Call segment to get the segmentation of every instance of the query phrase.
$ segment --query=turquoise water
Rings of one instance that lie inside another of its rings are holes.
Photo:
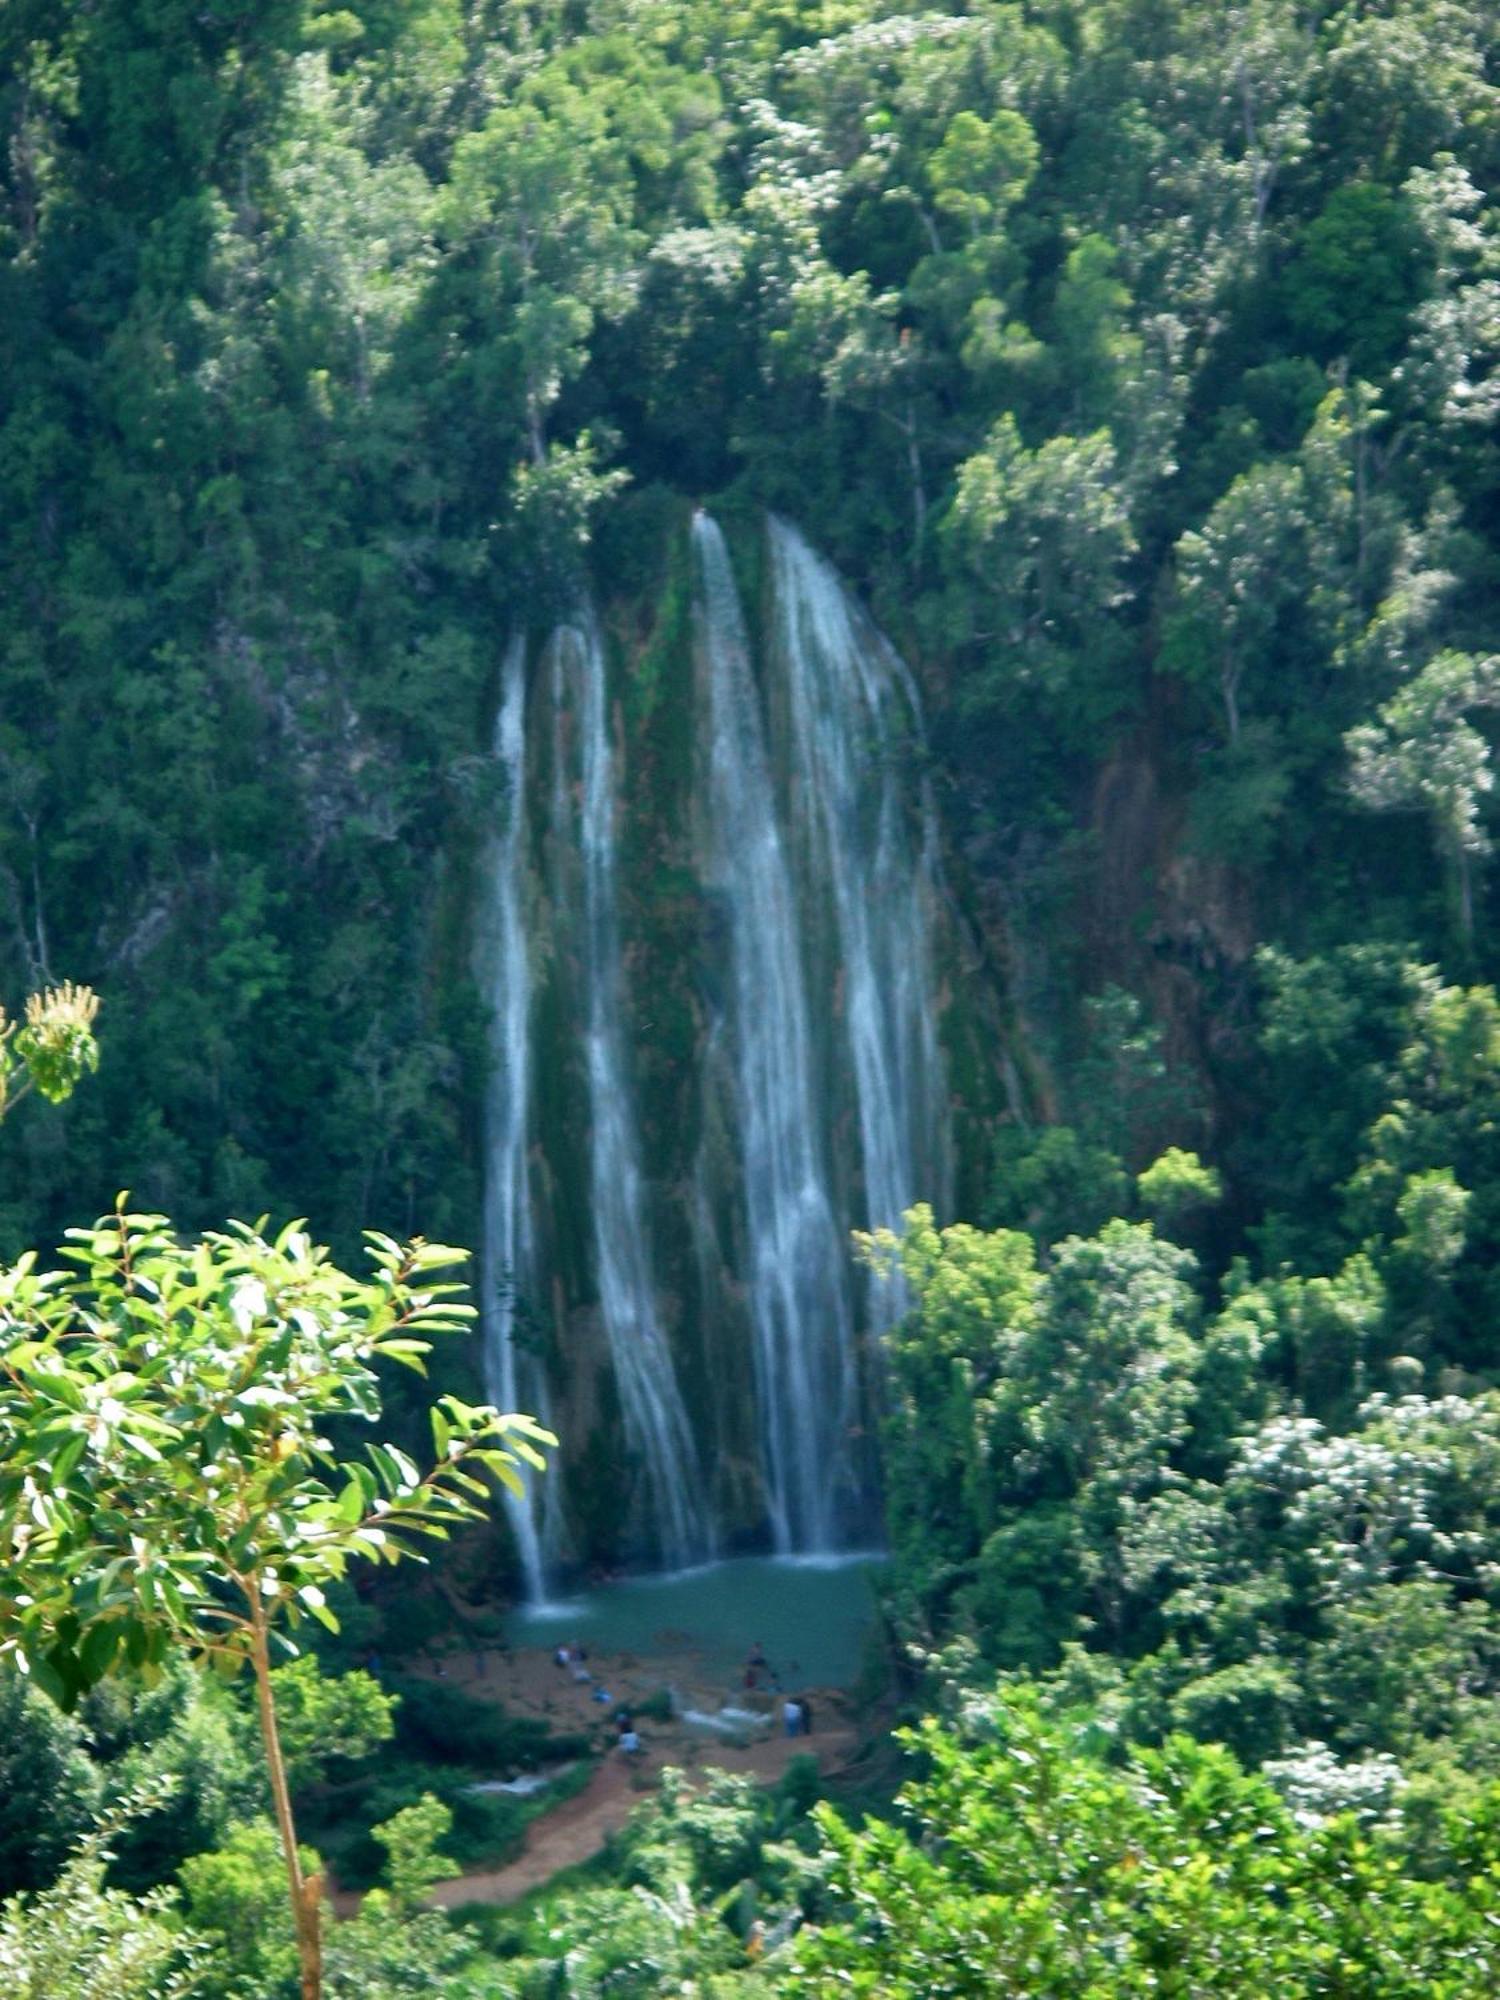
[[[869,1553],[831,1558],[743,1557],[676,1573],[623,1580],[592,1589],[554,1605],[521,1607],[507,1619],[506,1636],[512,1645],[552,1647],[573,1640],[602,1652],[627,1651],[643,1655],[692,1653],[705,1676],[722,1679],[727,1693],[740,1685],[748,1652],[758,1640],[785,1687],[848,1686],[858,1677],[865,1637],[876,1616],[872,1580],[883,1558]]]

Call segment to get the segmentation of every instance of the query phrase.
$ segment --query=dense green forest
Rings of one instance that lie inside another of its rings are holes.
[[[325,1940],[329,1995],[560,1996],[818,1994],[1470,1996],[1500,1989],[1500,878],[1487,867],[1500,633],[1500,21],[1485,0],[985,0],[942,8],[846,0],[10,0],[0,20],[0,968],[7,999],[79,979],[100,993],[99,1066],[66,1103],[28,1102],[0,1137],[0,1250],[52,1245],[127,1188],[189,1232],[238,1216],[303,1216],[352,1268],[364,1229],[477,1241],[486,1017],[467,954],[475,858],[498,808],[486,746],[505,641],[597,592],[622,659],[663,591],[665,537],[697,501],[799,521],[870,606],[920,685],[955,937],[957,1222],[923,1207],[862,1254],[905,1275],[879,1440],[890,1555],[870,1713],[911,1725],[857,1794],[819,1803],[817,1773],[658,1791],[598,1869],[522,1908],[453,1920],[421,1905],[442,1847],[467,1862],[519,1830],[453,1784],[480,1752],[538,1754],[452,1692],[363,1671],[370,1649],[420,1637],[430,1597],[334,1590],[344,1627],[281,1675],[304,1833],[349,1883],[387,1885]],[[66,1715],[0,1662],[0,1971],[34,2000],[282,2000],[298,1970],[249,1696],[172,1658],[150,1686],[108,1675]],[[423,1398],[406,1389],[392,1416],[417,1436]],[[5,1279],[7,1342],[28,1296]]]

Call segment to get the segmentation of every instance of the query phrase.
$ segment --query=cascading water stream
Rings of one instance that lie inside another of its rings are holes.
[[[856,1090],[867,1225],[897,1226],[904,1211],[918,1198],[944,1203],[943,1080],[935,1033],[929,907],[932,884],[930,825],[914,840],[905,752],[921,729],[918,697],[905,665],[851,599],[838,577],[793,528],[773,517],[769,524],[778,657],[786,679],[789,734],[787,792],[793,804],[807,881],[831,896],[842,977],[844,1026]]]
[[[547,1391],[541,1370],[516,1347],[517,1303],[534,1276],[534,1242],[527,1162],[530,1101],[530,970],[524,910],[525,830],[525,647],[519,634],[507,649],[492,752],[505,784],[504,826],[488,841],[482,865],[485,890],[475,956],[479,989],[491,999],[490,1068],[484,1104],[485,1184],[481,1247],[482,1321],[487,1394],[502,1411],[522,1408],[547,1421]],[[555,1479],[547,1486],[545,1504],[539,1508],[536,1476],[523,1468],[525,1496],[506,1495],[506,1506],[523,1568],[527,1598],[536,1603],[545,1598],[546,1562],[539,1512],[556,1522]]]
[[[647,1239],[639,1142],[624,1051],[623,990],[617,913],[614,762],[609,739],[604,655],[596,623],[589,615],[557,632],[552,642],[553,693],[559,717],[570,706],[576,740],[576,789],[565,781],[561,729],[555,763],[553,805],[562,838],[575,837],[583,866],[579,945],[584,994],[586,1073],[590,1111],[590,1177],[599,1300],[629,1447],[639,1458],[648,1488],[649,1514],[663,1565],[675,1569],[706,1559],[713,1547],[699,1463],[658,1311],[655,1280]]]
[[[782,1551],[825,1551],[837,1546],[839,1501],[855,1394],[854,1333],[845,1277],[849,1253],[831,1203],[819,1120],[826,1097],[816,1073],[796,902],[778,823],[763,721],[739,601],[723,538],[715,523],[700,510],[693,528],[699,587],[695,597],[695,631],[708,716],[707,792],[711,876],[729,915],[734,1047],[748,1259],[746,1271],[768,1501],[776,1547]]]
[[[894,1225],[917,1198],[946,1206],[945,1092],[935,1033],[933,818],[916,769],[922,721],[909,673],[833,572],[788,525],[769,523],[765,654],[753,658],[727,550],[716,524],[700,513],[692,528],[696,765],[689,818],[655,810],[630,905],[645,966],[693,968],[661,1032],[691,1039],[692,1065],[663,1080],[649,1185],[634,1094],[621,933],[621,767],[612,742],[604,649],[591,611],[554,632],[528,702],[523,645],[508,651],[493,745],[507,813],[485,850],[476,971],[491,1007],[481,1279],[488,1394],[549,1420],[546,1373],[524,1338],[528,1300],[548,1292],[570,1378],[560,1425],[572,1439],[618,1430],[624,1487],[607,1535],[626,1556],[687,1568],[716,1552],[706,1464],[727,1534],[752,1535],[764,1521],[780,1554],[836,1555],[869,1529],[871,1374],[860,1347],[904,1306],[899,1281],[854,1278],[849,1227]],[[529,1596],[538,1601],[564,1559],[599,1547],[568,1548],[556,1471],[509,1505]],[[675,1372],[674,1343],[699,1339],[705,1354],[695,1437]],[[527,768],[544,791],[534,832],[551,825],[541,855],[528,855]],[[658,882],[681,957],[663,957]],[[706,897],[681,895],[684,863]]]

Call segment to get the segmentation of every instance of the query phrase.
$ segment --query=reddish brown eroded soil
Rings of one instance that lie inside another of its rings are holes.
[[[750,1773],[765,1784],[773,1783],[796,1754],[815,1754],[823,1770],[834,1768],[856,1748],[855,1732],[843,1727],[806,1738],[771,1737],[744,1747],[696,1738],[686,1744],[662,1745],[658,1731],[645,1756],[631,1761],[616,1752],[606,1758],[585,1789],[530,1825],[523,1854],[497,1870],[458,1877],[438,1887],[429,1900],[447,1908],[473,1902],[504,1904],[517,1900],[561,1870],[594,1857],[654,1787],[661,1768],[670,1764],[686,1769],[689,1779],[711,1768]]]

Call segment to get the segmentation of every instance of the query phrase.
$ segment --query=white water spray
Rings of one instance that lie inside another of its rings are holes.
[[[554,775],[554,807],[581,853],[583,892],[579,939],[585,1018],[583,1027],[590,1112],[590,1179],[600,1308],[619,1395],[628,1446],[639,1458],[648,1491],[648,1514],[663,1567],[680,1568],[712,1554],[712,1537],[695,1447],[657,1308],[656,1285],[646,1234],[645,1196],[633,1099],[625,1060],[622,979],[617,911],[614,760],[609,739],[604,653],[592,615],[559,630],[552,640],[552,680],[559,717],[568,703],[575,721],[576,787],[564,782],[561,756]]]
[[[721,532],[701,511],[692,529],[697,560],[696,635],[708,714],[707,821],[711,834],[709,869],[729,915],[734,1042],[748,1267],[746,1271],[767,1494],[775,1546],[779,1551],[826,1550],[837,1546],[839,1492],[847,1467],[847,1437],[855,1399],[854,1332],[845,1274],[850,1256],[830,1199],[821,1117],[828,1096],[816,1072],[796,904],[777,817],[762,715],[735,584]]]
[[[517,1306],[534,1277],[534,1239],[527,1164],[530,1100],[530,972],[525,915],[525,647],[518,634],[506,655],[492,751],[504,784],[504,825],[487,841],[481,867],[485,888],[475,954],[476,978],[491,1003],[489,1046],[491,1061],[484,1102],[485,1183],[480,1263],[482,1324],[487,1394],[502,1411],[523,1408],[547,1422],[547,1387],[541,1368],[517,1346]],[[541,1601],[546,1595],[545,1529],[538,1520],[556,1522],[556,1478],[545,1484],[532,1469],[522,1468],[525,1497],[506,1494],[506,1508],[522,1563],[528,1600]]]
[[[944,1204],[943,1079],[936,1039],[930,924],[932,827],[927,799],[921,822],[914,824],[909,750],[921,739],[918,696],[904,663],[855,604],[838,577],[793,528],[773,517],[769,524],[778,661],[786,678],[789,736],[786,769],[806,881],[832,901],[842,979],[843,1024],[858,1106],[866,1226],[898,1228],[903,1214],[918,1198]]]

